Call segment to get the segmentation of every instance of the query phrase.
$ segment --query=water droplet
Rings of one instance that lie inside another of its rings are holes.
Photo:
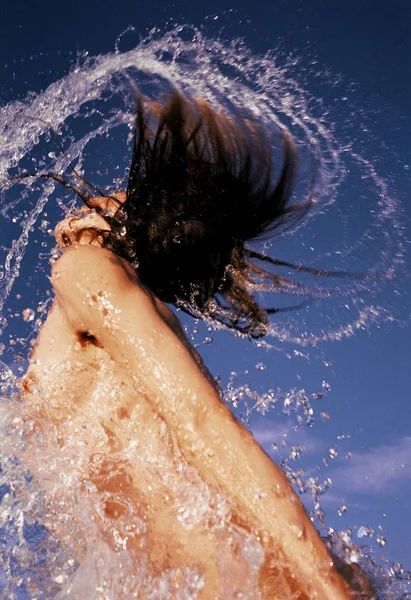
[[[357,549],[352,549],[348,557],[350,562],[354,563],[358,563],[360,561],[361,557],[361,552]]]
[[[327,489],[331,487],[332,485],[332,479],[329,477],[327,477],[324,481],[324,488]]]
[[[324,381],[322,383],[322,389],[324,394],[327,394],[331,389],[331,385]]]
[[[34,310],[27,308],[22,311],[22,314],[24,321],[29,322],[33,320],[35,316],[35,314]]]
[[[329,448],[328,451],[328,455],[331,459],[335,459],[338,455],[338,453],[336,449],[334,448]]]
[[[266,369],[266,365],[262,363],[257,363],[255,366],[257,370],[264,371]]]
[[[293,445],[291,448],[290,455],[290,459],[293,460],[297,460],[299,459],[301,454],[304,450],[304,447],[301,445]]]
[[[378,535],[376,539],[377,544],[382,547],[384,547],[386,544],[387,543],[385,538],[383,537],[384,536]]]
[[[357,536],[358,537],[360,538],[365,536],[366,534],[365,529],[366,528],[362,526],[358,529]]]
[[[342,505],[337,511],[338,516],[340,516],[340,517],[347,512],[348,509],[347,508],[345,505]]]

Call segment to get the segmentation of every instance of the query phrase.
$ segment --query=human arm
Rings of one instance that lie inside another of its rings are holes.
[[[91,333],[113,359],[131,374],[136,391],[143,391],[155,411],[163,418],[175,435],[182,453],[189,464],[195,466],[204,480],[223,492],[254,533],[260,538],[264,548],[278,554],[302,585],[317,592],[317,598],[350,598],[348,589],[333,569],[330,557],[297,496],[291,488],[284,474],[262,450],[248,431],[237,422],[226,405],[221,400],[211,382],[205,377],[188,346],[172,328],[158,300],[145,288],[130,265],[107,250],[74,244],[53,266],[52,280],[57,300],[74,331]]]

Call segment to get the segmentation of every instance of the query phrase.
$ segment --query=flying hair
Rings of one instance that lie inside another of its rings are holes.
[[[211,319],[254,338],[262,337],[268,332],[269,314],[304,307],[307,301],[285,308],[262,308],[252,294],[256,291],[272,291],[298,295],[309,294],[312,289],[280,276],[261,265],[282,266],[324,277],[331,276],[352,277],[356,274],[325,271],[273,259],[267,255],[250,249],[246,243],[262,237],[278,235],[292,227],[307,214],[312,204],[312,191],[304,202],[291,202],[298,166],[298,154],[291,135],[283,132],[281,136],[283,155],[282,165],[275,179],[271,142],[260,124],[252,120],[215,111],[206,100],[189,98],[176,90],[163,102],[152,102],[136,93],[136,111],[132,155],[125,200],[114,215],[107,214],[99,207],[92,204],[91,198],[101,191],[81,177],[71,163],[72,179],[59,174],[43,173],[35,175],[55,180],[80,196],[86,205],[100,213],[111,227],[111,232],[103,232],[104,246],[131,262],[137,269],[142,280],[162,301],[174,304],[195,317]],[[33,176],[23,173],[13,179]]]

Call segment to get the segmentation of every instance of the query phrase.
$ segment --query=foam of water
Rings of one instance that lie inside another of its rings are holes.
[[[175,85],[190,95],[205,97],[215,108],[245,113],[261,120],[276,142],[279,130],[289,129],[298,143],[302,158],[301,178],[295,195],[306,197],[314,164],[319,175],[314,182],[315,210],[321,225],[326,215],[333,235],[315,236],[315,220],[274,246],[263,246],[278,258],[306,262],[308,255],[316,266],[373,272],[376,276],[364,282],[350,281],[343,285],[322,285],[332,307],[326,315],[316,299],[314,311],[305,321],[292,315],[281,323],[273,322],[270,332],[273,345],[284,341],[306,347],[328,339],[339,340],[370,324],[395,318],[382,293],[403,265],[404,247],[399,208],[385,179],[355,150],[352,140],[343,142],[321,102],[304,91],[295,73],[303,67],[296,58],[280,59],[273,53],[255,57],[239,40],[228,42],[205,38],[200,31],[184,25],[164,34],[155,31],[132,50],[93,57],[81,56],[68,74],[42,92],[4,106],[0,116],[1,153],[0,162],[2,237],[0,275],[0,322],[6,347],[0,373],[4,406],[2,415],[0,537],[1,559],[0,584],[4,598],[112,598],[127,597],[195,599],[204,582],[197,568],[166,572],[148,580],[144,552],[139,556],[139,573],[126,547],[132,521],[134,534],[144,538],[145,523],[137,514],[115,528],[108,524],[111,540],[105,539],[96,523],[96,515],[104,522],[102,495],[91,485],[84,485],[85,457],[68,445],[67,453],[55,458],[57,432],[37,430],[19,397],[18,383],[13,374],[24,372],[27,352],[49,308],[48,259],[53,257],[53,241],[49,233],[63,213],[77,202],[52,182],[39,179],[39,172],[62,172],[72,161],[80,173],[100,187],[114,189],[124,184],[134,118],[133,89],[156,98]],[[281,401],[300,427],[313,419],[312,398],[299,392],[283,395],[271,391],[261,395],[232,386],[226,392],[227,401],[239,404],[246,398],[263,414]],[[198,481],[187,491],[187,507],[181,518],[199,518],[190,514],[190,505],[224,512],[224,499],[211,499],[209,490]],[[261,560],[261,547],[240,530],[230,532],[244,558],[250,583]],[[319,497],[323,491],[316,482],[303,478],[285,461],[283,466],[296,486],[313,494],[317,521],[323,518]],[[327,532],[346,560],[358,560],[349,532]],[[404,593],[397,568],[395,575],[377,572],[393,599]],[[23,459],[33,448],[41,486],[31,478]],[[35,174],[31,179],[7,182],[7,177],[23,171]],[[60,150],[50,126],[55,130],[66,152]],[[242,598],[255,598],[245,584]],[[217,530],[225,520],[222,513],[213,525]],[[144,466],[143,456],[132,457]],[[59,543],[51,532],[59,530]],[[300,450],[293,447],[293,461]],[[220,563],[225,563],[223,546]],[[175,587],[182,577],[184,586]]]

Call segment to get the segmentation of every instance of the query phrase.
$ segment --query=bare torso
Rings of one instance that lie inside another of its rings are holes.
[[[148,558],[148,576],[173,568],[197,567],[205,583],[198,600],[216,600],[239,597],[286,600],[290,598],[324,600],[353,598],[349,589],[334,570],[331,558],[284,474],[267,456],[221,401],[211,378],[185,337],[174,314],[146,289],[130,265],[105,249],[76,246],[66,251],[53,267],[52,279],[56,300],[41,331],[29,369],[22,382],[25,401],[35,425],[54,434],[56,452],[72,452],[73,464],[80,456],[83,464],[82,479],[101,495],[103,510],[95,512],[102,534],[113,547],[117,543],[112,534],[119,522],[131,524],[136,514],[144,524],[144,531],[126,526],[127,533],[121,542],[137,567],[142,551]],[[28,454],[28,466],[47,492],[48,478],[36,471],[36,457]],[[77,557],[82,559],[80,546]],[[56,536],[62,537],[56,526]]]
[[[196,470],[188,466],[181,455],[176,439],[164,421],[150,405],[143,392],[137,394],[129,376],[87,332],[73,331],[56,300],[41,331],[28,371],[22,381],[25,399],[41,426],[55,428],[57,446],[63,449],[69,447],[82,454],[88,465],[89,480],[105,498],[105,516],[115,529],[117,518],[124,516],[131,503],[135,514],[145,522],[147,529],[144,535],[130,535],[128,542],[130,553],[145,551],[149,558],[150,570],[154,574],[167,569],[196,565],[205,577],[205,588],[199,598],[222,598],[238,590],[250,591],[252,574],[233,543],[248,532],[228,517],[224,527],[213,518],[218,502],[222,511],[229,509],[217,493],[204,484]],[[170,325],[183,340],[183,335],[172,312],[162,304],[161,309]],[[225,554],[225,567],[219,566],[219,560]],[[29,465],[36,477],[35,462]]]

